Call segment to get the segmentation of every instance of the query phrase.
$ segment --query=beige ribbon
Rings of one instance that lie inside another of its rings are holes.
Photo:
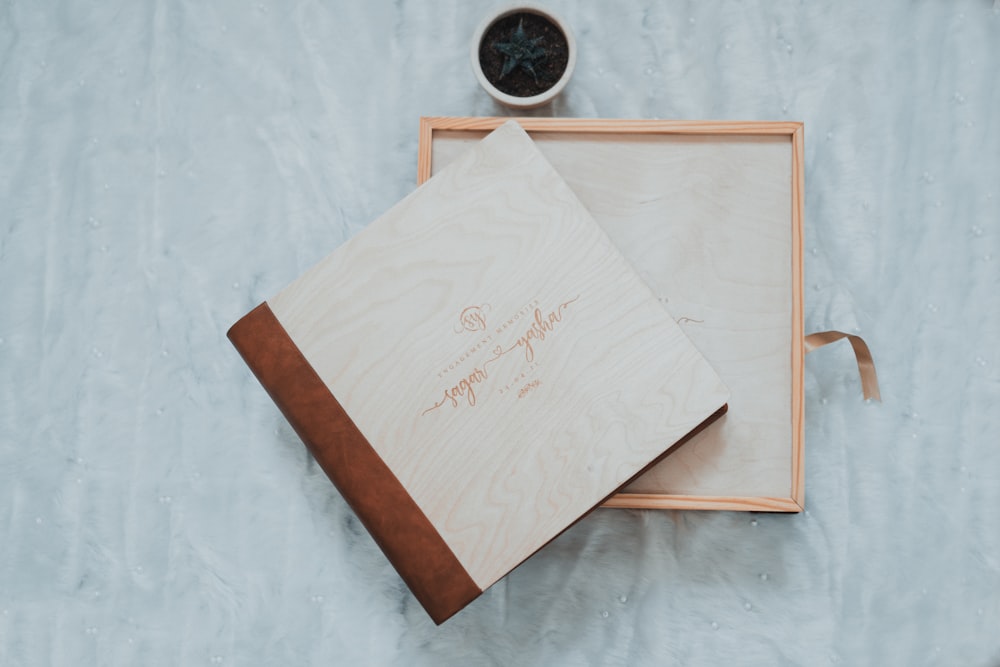
[[[881,400],[876,371],[871,353],[866,343],[861,337],[837,331],[826,331],[805,335],[804,344],[806,354],[816,349],[838,341],[844,338],[848,339],[855,353],[864,397],[870,399]]]

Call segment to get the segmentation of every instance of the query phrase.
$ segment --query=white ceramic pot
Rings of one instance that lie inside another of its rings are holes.
[[[527,109],[542,106],[552,101],[565,87],[572,75],[576,60],[576,44],[573,35],[565,21],[551,11],[534,4],[529,3],[513,5],[488,15],[475,32],[470,47],[470,53],[473,71],[480,84],[495,100],[507,106],[518,109]],[[565,70],[555,85],[539,94],[528,97],[519,97],[500,91],[486,77],[482,69],[479,58],[480,44],[486,31],[496,22],[510,15],[523,12],[539,15],[549,20],[561,30],[566,39],[568,52],[568,58]]]

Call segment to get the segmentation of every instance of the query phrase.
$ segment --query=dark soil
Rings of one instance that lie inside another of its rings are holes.
[[[520,97],[529,97],[542,93],[556,84],[566,69],[568,61],[568,47],[566,39],[561,30],[548,19],[534,13],[520,12],[505,17],[492,24],[485,32],[479,47],[479,59],[484,75],[496,88],[505,93]],[[522,67],[516,67],[501,78],[506,56],[496,48],[494,44],[508,42],[520,23],[529,39],[541,37],[537,45],[545,50],[545,57],[533,65],[535,76]]]

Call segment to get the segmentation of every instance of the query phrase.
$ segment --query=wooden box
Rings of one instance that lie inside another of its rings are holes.
[[[732,393],[727,419],[697,436],[606,503],[606,507],[741,510],[800,512],[804,501],[802,225],[803,211],[803,125],[795,122],[704,122],[523,118],[518,121],[723,378]],[[506,118],[422,118],[420,128],[418,181],[422,183]]]

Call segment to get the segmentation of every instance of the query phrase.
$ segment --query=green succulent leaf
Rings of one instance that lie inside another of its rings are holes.
[[[501,79],[512,71],[518,65],[518,61],[514,58],[508,57],[504,62],[500,76]]]
[[[530,74],[537,84],[538,78],[535,67],[543,62],[547,56],[547,51],[539,45],[543,41],[543,37],[529,38],[523,27],[523,20],[521,20],[506,42],[493,42],[492,47],[505,57],[501,72],[500,79],[505,77],[518,67]]]

